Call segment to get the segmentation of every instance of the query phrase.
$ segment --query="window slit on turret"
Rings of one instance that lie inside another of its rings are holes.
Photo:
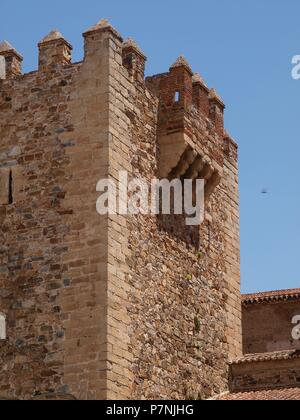
[[[11,169],[9,172],[8,190],[8,203],[9,205],[13,204],[13,177]]]

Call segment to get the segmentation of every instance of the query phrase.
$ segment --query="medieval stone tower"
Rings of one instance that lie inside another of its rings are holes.
[[[228,361],[242,354],[239,249],[239,220],[237,146],[225,131],[223,123],[224,104],[215,91],[209,89],[199,75],[193,73],[187,62],[181,56],[167,73],[144,79],[146,57],[132,40],[125,41],[107,21],[102,21],[84,33],[85,51],[84,61],[71,63],[71,46],[58,31],[53,31],[39,43],[39,70],[22,75],[22,56],[5,41],[0,47],[0,306],[1,319],[0,362],[0,397],[22,399],[47,398],[104,399],[205,399],[228,390]],[[185,227],[179,218],[138,215],[134,216],[101,216],[96,212],[97,182],[104,178],[118,179],[119,170],[149,180],[159,177],[205,179],[206,217],[201,227]]]

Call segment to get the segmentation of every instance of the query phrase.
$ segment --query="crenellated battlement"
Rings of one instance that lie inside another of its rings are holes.
[[[122,37],[107,20],[103,19],[83,33],[84,41],[84,62],[93,56],[99,45],[103,33],[108,33],[118,42],[122,51],[122,63],[132,81],[141,84],[146,83],[147,88],[155,95],[159,97],[161,114],[161,119],[171,121],[167,130],[185,130],[184,113],[197,112],[203,117],[211,121],[219,135],[224,136],[224,113],[225,105],[214,89],[209,89],[200,75],[193,72],[188,62],[181,55],[170,68],[169,72],[145,78],[145,67],[147,58],[133,39],[128,39],[124,42]],[[72,66],[72,46],[63,36],[58,29],[52,31],[38,43],[38,72],[49,72],[67,66]],[[6,41],[0,43],[0,79],[4,80],[18,77],[22,75],[22,64],[23,58],[17,50]],[[169,114],[164,117],[164,113]]]
[[[145,55],[133,39],[129,38],[123,44],[122,50],[123,64],[128,70],[131,76],[140,83],[144,83],[145,73],[145,69],[147,58]]]
[[[195,114],[199,115],[199,120],[205,121],[220,137],[225,137],[224,126],[224,113],[225,105],[214,89],[209,89],[200,75],[193,72],[189,64],[183,56],[179,57],[166,73],[145,78],[145,68],[147,57],[133,39],[123,40],[122,36],[107,20],[103,19],[83,33],[84,41],[84,57],[82,63],[92,60],[103,41],[103,34],[107,34],[110,39],[116,41],[121,57],[117,53],[123,67],[133,84],[144,85],[159,99],[159,129],[160,135],[182,132],[190,136],[192,128],[189,120],[195,119]],[[50,72],[72,66],[72,46],[63,36],[58,29],[52,31],[38,43],[38,69],[36,75]],[[14,79],[22,76],[22,64],[23,58],[17,50],[6,41],[0,43],[0,79]]]
[[[0,44],[0,74],[3,88],[5,79],[11,85],[9,94],[12,98],[18,89],[18,81],[21,83],[24,97],[36,91],[35,85],[45,79],[47,87],[48,81],[56,79],[62,95],[65,87],[70,84],[65,79],[72,79],[78,72],[82,73],[82,78],[87,82],[89,78],[95,78],[97,84],[97,73],[101,65],[106,67],[105,76],[108,76],[113,62],[122,67],[125,79],[143,94],[150,93],[158,99],[157,120],[157,140],[160,147],[160,155],[158,165],[158,177],[186,177],[194,179],[202,176],[207,182],[206,192],[209,197],[219,184],[222,177],[224,157],[237,159],[237,150],[233,150],[232,143],[224,129],[224,115],[225,105],[215,89],[210,89],[198,72],[194,73],[186,59],[181,55],[170,68],[168,72],[145,78],[145,68],[147,57],[133,39],[124,40],[117,30],[107,20],[103,19],[83,33],[84,43],[84,57],[81,63],[72,64],[72,46],[57,29],[53,30],[38,43],[38,70],[22,77],[22,56],[6,41]],[[2,106],[5,109],[11,105],[5,101],[7,97],[5,93]],[[193,151],[193,159],[190,158]]]
[[[61,33],[57,30],[53,30],[38,44],[39,52],[39,71],[51,71],[52,67],[59,66],[69,65],[72,60],[72,50],[73,48],[69,42],[65,40]]]
[[[0,66],[2,67],[0,71],[0,78],[11,78],[20,75],[22,72],[22,64],[23,58],[7,41],[3,41],[0,45],[0,56],[4,58],[4,61],[0,62]]]
[[[222,177],[225,152],[226,134],[224,128],[224,115],[225,105],[214,89],[209,89],[200,75],[193,72],[188,61],[181,55],[170,68],[169,72],[146,78],[146,84],[149,90],[159,97],[158,128],[158,142],[160,146],[160,160],[159,171],[160,177],[195,178],[204,178],[206,183],[206,196],[209,197],[220,183]],[[190,155],[193,150],[193,156]]]
[[[239,236],[237,146],[224,130],[224,104],[215,91],[210,89],[181,55],[166,73],[145,78],[146,56],[133,39],[125,40],[108,21],[102,20],[84,32],[84,58],[78,63],[72,62],[72,46],[57,29],[52,31],[38,43],[38,69],[23,75],[21,54],[7,42],[0,44],[0,283],[0,313],[4,316],[6,339],[0,341],[0,363],[10,368],[1,372],[0,387],[5,397],[28,399],[44,395],[70,395],[78,399],[205,399],[228,389],[228,359],[241,355],[240,317]],[[151,215],[97,214],[96,205],[101,193],[96,190],[100,180],[119,181],[119,175],[125,171],[130,179],[155,180],[159,178],[197,180],[205,180],[206,216],[202,226],[186,226],[182,215],[155,216]]]
[[[225,106],[222,100],[214,89],[210,89],[198,73],[194,73],[186,59],[181,55],[170,68],[168,72],[145,78],[145,68],[147,57],[132,38],[124,41],[122,37],[107,20],[103,19],[83,33],[84,43],[84,57],[81,63],[72,64],[72,46],[57,29],[53,30],[38,43],[38,70],[31,74],[32,85],[26,82],[27,90],[31,92],[37,80],[56,78],[60,78],[59,86],[62,89],[66,83],[65,78],[80,71],[85,74],[84,78],[97,77],[97,70],[101,64],[100,60],[106,61],[107,72],[110,66],[109,60],[115,60],[122,68],[127,80],[137,88],[141,87],[144,94],[148,89],[158,100],[158,122],[157,133],[160,150],[159,168],[158,172],[160,177],[180,176],[205,177],[207,184],[207,191],[211,194],[219,183],[222,176],[224,158],[229,149],[228,136],[224,129],[224,114]],[[22,56],[7,42],[2,42],[0,46],[0,75],[2,79],[14,82],[10,96],[18,89],[18,80],[22,81]],[[190,163],[184,159],[190,155],[189,150],[194,151],[194,158]],[[4,104],[5,108],[10,105]],[[24,92],[25,96],[29,94]]]
[[[146,84],[151,91],[158,95],[161,101],[161,109],[175,112],[181,110],[186,112],[197,111],[203,117],[210,119],[212,121],[220,135],[224,135],[224,115],[225,105],[217,93],[215,89],[209,89],[199,73],[193,73],[189,64],[183,56],[180,56],[174,64],[170,68],[169,72],[149,77],[146,80]]]
[[[225,106],[214,90],[210,90],[198,73],[193,73],[188,63],[183,56],[180,56],[176,62],[172,65],[168,73],[149,77],[146,80],[147,86],[158,93],[165,107],[183,108],[187,110],[193,105],[204,115],[215,121],[217,125],[222,125],[221,116]],[[88,55],[89,46],[93,44],[99,34],[107,32],[114,36],[122,45],[123,65],[130,72],[134,79],[143,80],[145,75],[145,66],[147,58],[133,39],[129,38],[123,42],[123,38],[107,20],[103,19],[83,33],[84,41],[84,61]],[[72,53],[73,47],[63,36],[58,29],[53,30],[38,43],[39,63],[38,70],[43,71],[51,70],[56,67],[72,64]],[[5,73],[3,69],[3,64],[0,64],[0,77],[3,79],[18,76],[22,74],[22,64],[23,58],[19,52],[12,46],[7,41],[3,41],[0,45],[0,56],[4,57],[5,61]]]
[[[127,71],[131,79],[140,83],[144,83],[145,73],[145,66],[147,59],[144,54],[134,40],[130,38],[124,41],[120,34],[116,30],[107,20],[103,19],[83,33],[84,43],[84,56],[82,63],[89,59],[100,46],[104,33],[108,34],[120,44],[122,54],[122,64]],[[67,66],[69,67],[73,65],[72,60],[72,53],[73,47],[64,37],[58,29],[53,30],[38,43],[38,70],[30,73],[45,72],[49,72]],[[22,64],[23,58],[17,51],[17,50],[6,41],[0,43],[0,80],[4,80],[27,75],[22,73]]]

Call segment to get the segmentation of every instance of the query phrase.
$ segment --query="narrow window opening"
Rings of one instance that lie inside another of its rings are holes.
[[[180,100],[180,93],[181,92],[177,91],[175,93],[175,102],[177,102],[177,104]]]
[[[12,171],[10,171],[9,173],[9,177],[8,194],[8,204],[13,204],[13,180]]]

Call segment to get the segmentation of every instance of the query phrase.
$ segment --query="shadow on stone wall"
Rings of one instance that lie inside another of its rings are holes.
[[[183,241],[189,245],[193,246],[198,250],[200,247],[200,226],[186,226],[186,218],[187,216],[170,214],[172,215],[159,215],[157,218],[158,229],[167,233],[172,237],[179,240]]]

